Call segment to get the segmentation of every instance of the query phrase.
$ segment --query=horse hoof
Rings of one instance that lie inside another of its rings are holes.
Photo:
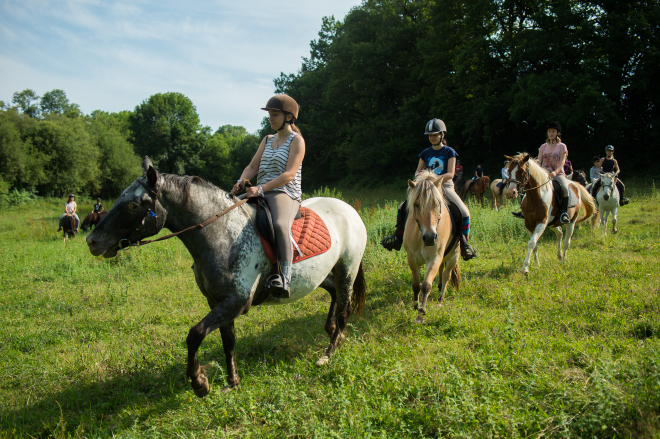
[[[618,233],[618,229],[613,229],[615,230],[612,230],[613,235],[614,234]]]
[[[329,357],[325,356],[323,356],[316,362],[316,366],[320,367],[324,366],[329,363]]]
[[[205,375],[201,375],[191,382],[195,395],[201,398],[207,395],[210,391],[210,386],[207,379]]]
[[[231,392],[234,388],[235,387],[225,386],[219,391],[224,394]]]
[[[424,318],[423,316],[419,316],[415,319],[414,323],[419,324],[423,324],[424,322]]]

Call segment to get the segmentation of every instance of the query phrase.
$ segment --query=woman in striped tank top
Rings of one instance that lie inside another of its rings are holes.
[[[277,297],[289,298],[289,286],[291,279],[291,267],[293,256],[293,246],[290,238],[291,228],[301,202],[301,172],[305,149],[305,142],[295,124],[299,108],[295,100],[287,95],[276,95],[269,100],[264,110],[269,111],[269,120],[272,128],[277,130],[277,134],[266,136],[262,141],[255,155],[240,177],[232,191],[237,194],[244,188],[244,181],[257,175],[257,186],[248,187],[246,191],[248,197],[264,196],[272,214],[277,250],[277,255],[282,274],[273,275],[268,280],[266,286]]]

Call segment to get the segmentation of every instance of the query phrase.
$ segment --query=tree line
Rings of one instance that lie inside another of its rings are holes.
[[[136,106],[134,110],[113,113],[97,110],[87,115],[81,113],[78,105],[69,102],[63,90],[53,90],[40,97],[32,89],[14,93],[12,105],[6,105],[0,101],[0,195],[14,189],[31,191],[43,196],[62,196],[70,192],[92,196],[115,197],[136,178],[141,174],[141,157],[149,155],[159,171],[181,174],[197,175],[228,189],[252,157],[260,142],[259,135],[249,133],[242,127],[225,125],[212,132],[210,127],[201,125],[194,105],[187,97],[179,93],[158,93]]]
[[[448,143],[458,151],[462,163],[470,172],[481,161],[490,175],[498,175],[504,155],[524,151],[534,154],[545,139],[546,122],[558,120],[575,169],[588,168],[594,155],[604,155],[604,146],[612,144],[624,178],[660,170],[657,161],[650,160],[660,137],[660,82],[655,78],[660,68],[660,1],[514,0],[365,0],[341,21],[325,17],[318,39],[312,42],[310,54],[296,74],[282,74],[275,82],[277,90],[292,95],[301,105],[299,125],[306,140],[305,179],[320,183],[372,181],[378,184],[410,175],[417,165],[419,153],[430,144],[423,134],[425,122],[434,117],[445,120],[448,128]]]

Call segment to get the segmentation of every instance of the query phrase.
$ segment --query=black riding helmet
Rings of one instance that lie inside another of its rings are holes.
[[[434,134],[437,133],[443,132],[447,132],[447,130],[445,124],[442,120],[435,118],[427,122],[424,135]]]
[[[607,145],[605,149],[605,151],[612,150],[610,151],[614,151],[614,147],[611,145]]]
[[[561,126],[558,122],[554,121],[552,121],[547,124],[547,128],[545,129],[549,129],[553,128],[557,130],[560,134],[562,132],[561,127]]]

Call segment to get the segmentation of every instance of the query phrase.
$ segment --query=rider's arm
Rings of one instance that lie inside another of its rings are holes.
[[[618,165],[618,163],[616,159],[614,159],[613,170],[614,170],[616,175],[618,175],[620,171],[620,169]]]
[[[446,181],[452,180],[454,176],[455,172],[455,167],[456,159],[457,158],[453,157],[448,160],[447,167],[447,171],[446,173],[442,175],[443,182]]]
[[[427,168],[426,163],[423,159],[420,158],[418,164],[418,166],[416,170],[415,175],[417,175],[417,174]]]
[[[605,158],[601,158],[600,161],[597,166],[599,174],[602,172],[602,166],[604,159]]]
[[[252,160],[244,170],[241,175],[240,179],[243,180],[253,178],[257,173],[259,169],[260,163],[263,153],[265,149],[265,145],[269,137],[270,136],[265,136],[261,143],[259,147]]]
[[[277,177],[261,186],[263,193],[280,187],[285,185],[294,179],[296,174],[302,163],[305,153],[305,146],[304,139],[300,136],[296,136],[292,141],[289,147],[289,154],[287,164],[284,172]],[[246,191],[249,197],[257,196],[259,193],[258,187],[253,186]]]
[[[558,166],[551,174],[553,177],[559,174],[561,170],[563,170],[564,165],[566,157],[566,153],[565,151],[561,153],[559,160]]]

